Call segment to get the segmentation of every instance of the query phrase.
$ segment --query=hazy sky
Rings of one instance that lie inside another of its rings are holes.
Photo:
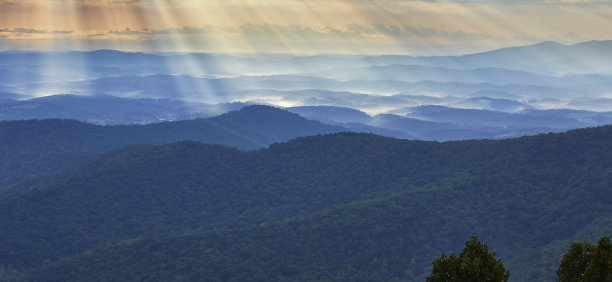
[[[612,1],[568,0],[401,0],[388,1],[378,0],[218,0],[0,0],[0,50],[86,50],[108,48],[123,50],[154,51],[241,52],[383,54],[439,54],[473,52],[507,46],[524,45],[549,40],[565,43],[612,39]]]

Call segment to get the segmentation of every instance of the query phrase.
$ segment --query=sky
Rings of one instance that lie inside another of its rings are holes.
[[[434,55],[471,53],[510,46],[527,45],[549,40],[570,44],[587,41],[612,39],[612,1],[576,0],[355,0],[124,0],[0,0],[0,50],[53,51],[109,49],[152,52],[269,53],[310,54],[389,54]]]

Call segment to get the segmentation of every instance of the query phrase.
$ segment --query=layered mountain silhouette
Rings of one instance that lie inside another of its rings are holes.
[[[237,111],[232,111],[222,115],[210,118],[140,125],[100,126],[71,120],[50,119],[46,120],[7,121],[0,122],[0,141],[3,145],[0,149],[0,184],[8,184],[35,174],[54,172],[99,154],[131,144],[162,144],[188,140],[204,142],[251,150],[266,147],[272,143],[281,142],[297,137],[344,131],[346,129],[336,126],[326,125],[319,122],[307,120],[295,114],[268,106],[249,106]]]
[[[612,123],[612,114],[608,112],[580,111],[576,110],[538,110],[526,104],[505,99],[482,97],[457,100],[457,104],[472,105],[472,109],[430,105],[425,106],[398,108],[387,114],[370,115],[349,107],[321,106],[310,106],[290,107],[285,109],[309,119],[343,127],[350,131],[371,133],[398,138],[442,141],[472,139],[495,139],[562,131],[576,128],[605,125]],[[0,117],[9,120],[56,118],[68,118],[101,125],[129,124],[148,124],[166,121],[176,121],[215,116],[231,110],[237,110],[249,104],[241,103],[207,104],[164,99],[136,99],[102,95],[87,96],[73,95],[53,95],[44,97],[18,100],[7,98],[4,103],[0,102]],[[324,95],[350,99],[347,93],[330,92]],[[488,105],[488,108],[506,110],[474,109],[479,105]],[[365,98],[363,102],[376,104],[371,98]],[[405,98],[421,99],[421,97],[406,96]],[[388,101],[400,97],[386,97]],[[307,92],[301,92],[302,96],[307,96]],[[239,143],[230,145],[240,147]]]
[[[42,53],[30,52],[0,52],[0,91],[38,97],[62,93],[85,95],[106,95],[122,97],[180,100],[192,103],[221,104],[235,102],[252,102],[257,104],[349,107],[370,112],[391,111],[406,107],[429,105],[508,111],[514,109],[476,100],[466,101],[472,98],[506,99],[505,103],[524,104],[516,110],[532,108],[544,109],[559,109],[564,108],[595,111],[609,111],[612,101],[606,96],[612,86],[612,57],[608,51],[612,45],[611,41],[593,41],[570,45],[549,42],[457,56],[414,57],[410,56],[363,56],[329,55],[299,56],[260,54],[245,56],[222,54],[150,54],[103,50],[88,52]],[[438,102],[431,104],[418,97],[425,97]]]
[[[314,107],[294,107],[286,109],[308,118],[326,123],[340,125],[356,132],[364,132],[399,138],[444,141],[455,140],[482,139],[497,139],[552,132],[557,132],[570,129],[593,126],[604,125],[612,123],[612,113],[568,110],[524,110],[514,113],[487,110],[452,108],[441,106],[422,106],[397,109],[398,114],[380,114],[373,116],[353,109],[324,106]]]
[[[102,50],[87,52],[0,52],[0,255],[0,281],[130,281],[134,280],[175,281],[423,281],[436,257],[459,249],[473,233],[498,255],[516,281],[552,281],[562,255],[573,241],[593,241],[612,230],[612,126],[612,51],[612,41],[593,41],[570,45],[548,42],[456,56],[417,57],[413,56],[234,54],[143,53]]]
[[[11,266],[23,277],[34,280],[87,280],[91,278],[127,280],[139,279],[238,280],[249,277],[258,280],[393,280],[420,280],[426,275],[432,260],[443,252],[461,247],[466,237],[475,232],[501,258],[518,280],[533,281],[554,278],[554,266],[563,250],[555,247],[578,236],[595,236],[612,222],[609,166],[611,127],[602,127],[499,141],[467,141],[442,143],[400,140],[365,134],[345,133],[299,138],[261,150],[248,151],[194,142],[183,142],[166,145],[133,145],[99,156],[56,177],[31,183],[28,191],[0,198],[3,247],[0,257],[0,265]]]
[[[166,99],[129,99],[105,95],[95,95],[91,96],[81,95],[54,95],[35,98],[18,100],[12,99],[0,99],[0,119],[7,120],[46,119],[50,118],[73,119],[90,123],[106,125],[127,124],[142,124],[209,117],[219,115],[232,110],[237,110],[247,105],[242,103],[212,104],[197,103]]]

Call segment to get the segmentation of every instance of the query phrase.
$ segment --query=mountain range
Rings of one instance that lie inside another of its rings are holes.
[[[423,280],[433,259],[442,253],[457,249],[474,232],[501,258],[517,281],[541,281],[554,279],[554,269],[571,240],[596,238],[612,226],[610,162],[611,127],[600,127],[560,133],[495,141],[461,141],[444,143],[402,140],[366,134],[344,133],[298,138],[260,150],[242,151],[233,148],[190,141],[161,145],[133,145],[99,155],[54,175],[40,177],[21,184],[24,190],[0,197],[0,229],[3,246],[0,259],[4,275],[28,280],[79,281],[92,279],[125,280],[242,280],[248,278],[255,280]]]
[[[496,139],[551,132],[557,132],[571,129],[604,125],[612,123],[612,112],[602,112],[571,110],[537,110],[525,104],[503,99],[481,97],[461,100],[463,104],[488,104],[492,108],[503,108],[507,111],[498,110],[455,108],[434,105],[398,108],[389,113],[373,115],[348,107],[324,106],[309,106],[287,107],[286,110],[300,115],[305,118],[340,127],[350,131],[372,133],[397,138],[441,141],[475,139]],[[152,124],[166,121],[170,122],[210,117],[248,106],[244,103],[207,104],[165,99],[138,99],[101,95],[88,96],[76,95],[54,95],[45,97],[17,100],[8,98],[0,103],[0,119],[13,120],[43,119],[48,118],[72,119],[102,125],[119,125]],[[330,93],[330,95],[342,96],[342,93]],[[229,144],[244,148],[245,145]]]
[[[430,271],[433,259],[459,250],[473,233],[499,257],[511,274],[511,281],[556,281],[556,268],[573,241],[592,241],[612,231],[612,97],[612,41],[593,41],[570,45],[548,42],[456,56],[415,57],[410,56],[162,53],[144,53],[103,50],[87,52],[0,52],[0,263],[0,281],[423,281]]]
[[[236,102],[268,104],[279,106],[329,106],[350,107],[371,113],[385,113],[405,107],[436,105],[464,108],[489,109],[486,102],[466,101],[472,98],[505,99],[512,103],[523,104],[515,111],[526,108],[545,109],[568,109],[598,111],[610,111],[612,102],[608,96],[612,81],[612,56],[607,52],[612,46],[612,41],[592,41],[573,45],[545,42],[535,45],[514,47],[460,56],[419,57],[387,55],[383,56],[329,55],[299,56],[264,54],[234,55],[224,54],[155,54],[123,52],[111,50],[55,53],[33,52],[0,52],[0,92],[15,93],[31,97],[38,97],[64,93],[84,95],[106,95],[122,97],[180,100],[192,103],[219,104]]]
[[[14,121],[0,121],[0,158],[0,188],[4,185],[10,188],[0,189],[0,194],[7,193],[12,189],[10,185],[38,174],[56,172],[100,154],[132,144],[163,144],[187,140],[198,141],[251,150],[262,148],[274,143],[286,141],[296,137],[345,131],[343,127],[322,124],[276,108],[265,106],[249,106],[237,111],[232,111],[216,117],[141,125],[128,125],[106,126],[90,124],[73,120],[54,119]]]

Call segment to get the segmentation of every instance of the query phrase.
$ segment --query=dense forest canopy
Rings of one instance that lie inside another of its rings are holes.
[[[556,280],[556,270],[571,241],[597,238],[612,228],[612,166],[612,127],[600,127],[514,139],[461,141],[444,143],[400,140],[367,134],[341,133],[300,138],[251,152],[195,142],[182,142],[165,145],[133,145],[104,154],[56,175],[22,183],[24,191],[0,198],[0,236],[3,245],[0,260],[5,275],[33,280],[63,281],[99,279],[116,280],[166,280],[199,279],[227,281],[256,280],[423,280],[429,273],[432,261],[441,254],[460,248],[469,235],[475,233],[493,249],[517,281]]]
[[[9,189],[3,187],[40,174],[57,172],[106,152],[135,144],[164,144],[188,140],[230,146],[247,150],[252,150],[266,147],[273,143],[286,141],[297,137],[345,131],[342,127],[328,125],[308,120],[297,115],[274,107],[256,105],[247,107],[218,116],[210,118],[140,125],[101,126],[70,120],[51,119],[45,120],[0,121],[0,194],[7,193]]]

